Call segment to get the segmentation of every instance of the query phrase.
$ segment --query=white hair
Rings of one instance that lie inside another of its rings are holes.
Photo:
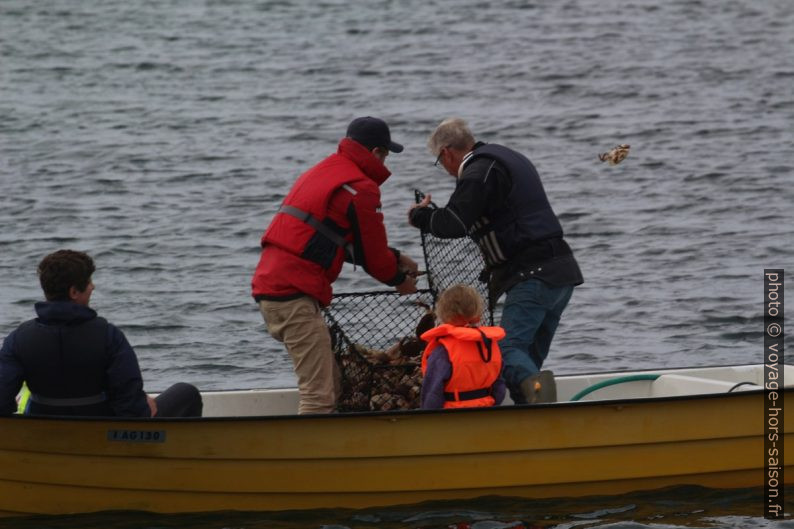
[[[430,136],[428,140],[428,147],[430,151],[434,156],[438,156],[441,150],[446,147],[449,147],[457,150],[466,151],[470,150],[475,144],[475,140],[473,134],[464,120],[460,118],[447,118],[441,122]]]

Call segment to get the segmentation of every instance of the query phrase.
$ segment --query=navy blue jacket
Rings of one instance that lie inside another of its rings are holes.
[[[478,142],[471,153],[464,158],[462,172],[457,180],[456,187],[446,206],[442,208],[431,206],[413,209],[410,216],[411,225],[440,238],[457,238],[470,236],[478,243],[488,268],[489,286],[489,302],[494,305],[500,295],[521,281],[531,278],[539,279],[552,286],[577,285],[583,282],[582,274],[570,248],[563,238],[563,231],[556,216],[550,206],[536,170],[526,157],[505,147]]]
[[[100,415],[142,417],[150,417],[150,412],[136,355],[123,333],[118,328],[99,317],[93,309],[70,302],[36,302],[35,309],[38,317],[23,324],[7,336],[0,350],[0,415],[11,415],[16,409],[15,397],[21,388],[23,381],[27,380],[33,392],[46,397],[60,397],[93,393],[98,389],[105,393],[107,400],[98,407],[62,407],[47,406],[46,412],[40,405],[37,413],[73,415]],[[25,364],[30,365],[30,357],[21,357],[27,353],[20,344],[21,333],[40,337],[46,344],[46,335],[75,328],[81,325],[85,330],[86,342],[97,341],[90,336],[99,330],[99,350],[88,354],[91,344],[87,343],[85,351],[67,343],[58,353],[57,357],[45,359],[36,358],[37,372],[26,372]],[[35,380],[48,379],[52,388],[34,388]],[[38,369],[43,359],[52,368],[48,373]],[[84,365],[87,359],[91,364]]]

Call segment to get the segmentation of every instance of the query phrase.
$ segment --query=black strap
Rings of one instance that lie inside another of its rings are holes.
[[[332,230],[325,225],[318,219],[309,212],[304,211],[294,206],[288,205],[282,205],[278,211],[280,213],[288,214],[309,225],[338,246],[347,251],[349,255],[353,256],[353,245],[343,237]]]
[[[493,341],[484,334],[482,330],[478,329],[482,338],[482,342],[478,341],[477,344],[479,354],[483,362],[488,363],[491,361],[493,354]],[[487,351],[487,358],[483,349],[483,345],[484,343]]]
[[[491,388],[484,388],[480,389],[463,392],[458,392],[457,398],[455,392],[444,392],[445,400],[450,401],[461,401],[472,400],[486,397],[492,394]]]
[[[30,395],[30,401],[47,406],[64,406],[68,407],[79,406],[85,406],[102,403],[107,400],[106,394],[104,392],[86,397],[70,398],[55,398],[45,397],[32,392]]]

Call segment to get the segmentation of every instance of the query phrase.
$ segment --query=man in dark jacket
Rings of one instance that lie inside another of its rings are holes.
[[[37,318],[23,323],[6,337],[0,350],[0,415],[9,415],[17,409],[15,398],[25,381],[31,393],[25,414],[37,415],[153,417],[201,416],[202,398],[194,386],[183,383],[176,384],[153,399],[143,391],[143,382],[136,355],[123,333],[88,306],[94,287],[91,277],[95,269],[93,261],[86,253],[69,250],[60,250],[45,257],[38,266],[40,282],[47,301],[35,303]]]
[[[300,397],[299,414],[334,412],[340,389],[339,371],[333,356],[330,336],[320,309],[331,303],[333,285],[346,261],[360,267],[376,280],[393,287],[402,295],[416,292],[415,280],[417,265],[413,260],[388,246],[381,208],[379,187],[391,174],[384,164],[390,152],[400,153],[404,147],[392,141],[388,125],[378,118],[362,117],[353,120],[348,127],[346,137],[339,142],[337,152],[329,156],[300,176],[290,190],[261,239],[262,253],[252,280],[252,295],[258,304],[270,334],[284,344],[294,363]]]
[[[513,399],[517,404],[554,398],[554,392],[544,395],[552,384],[547,372],[540,373],[562,313],[571,297],[574,286],[583,283],[582,275],[570,248],[563,238],[563,230],[549,203],[537,172],[531,162],[518,152],[500,145],[477,142],[464,121],[454,117],[442,122],[429,138],[428,147],[450,176],[457,177],[457,185],[445,208],[434,208],[429,195],[409,210],[409,222],[421,230],[440,238],[456,238],[470,236],[479,246],[486,264],[484,275],[489,287],[489,300],[492,306],[506,293],[501,325],[507,332],[501,344],[505,379]]]

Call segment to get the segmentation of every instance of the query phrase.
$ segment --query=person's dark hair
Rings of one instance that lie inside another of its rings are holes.
[[[59,250],[44,257],[37,267],[41,286],[48,301],[69,301],[69,288],[73,286],[82,292],[86,289],[95,270],[95,266],[92,258],[84,252],[69,250]]]

